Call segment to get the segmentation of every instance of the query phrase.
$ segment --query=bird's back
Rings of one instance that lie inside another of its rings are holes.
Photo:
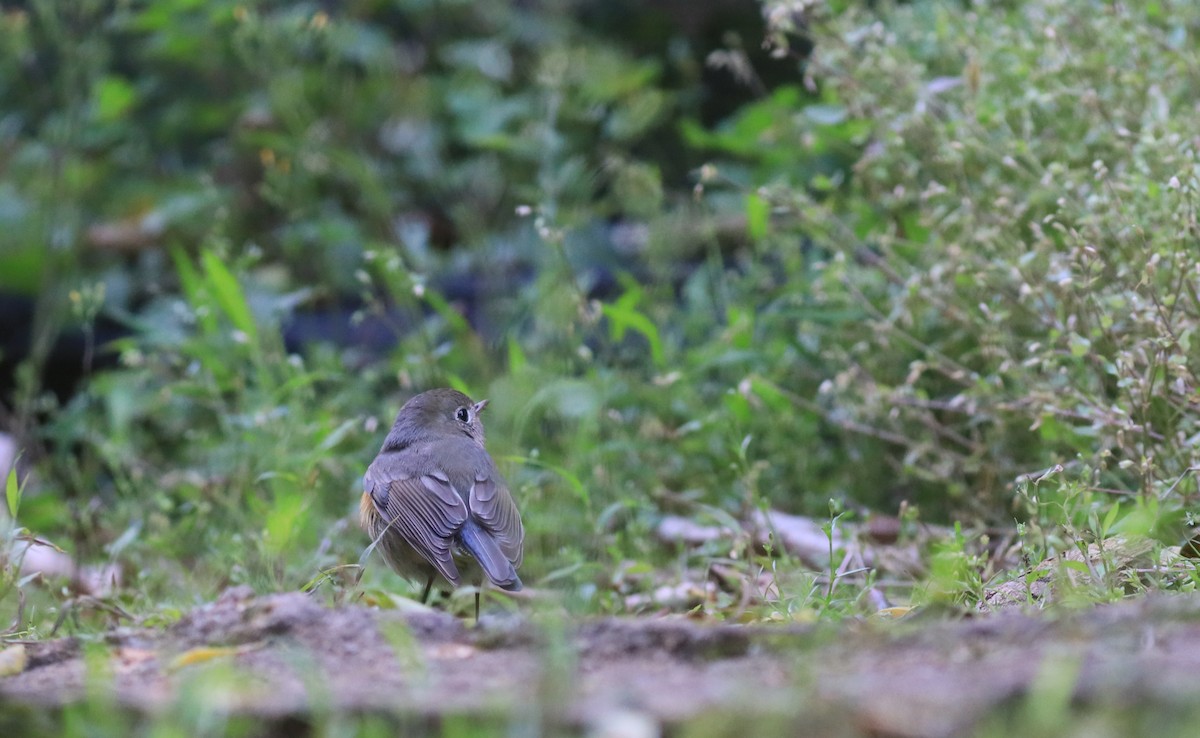
[[[522,585],[516,570],[523,557],[524,526],[508,488],[485,449],[477,442],[465,436],[381,451],[365,473],[364,486],[382,520],[375,527],[391,523],[388,530],[400,536],[412,550],[457,586],[457,566],[452,560],[468,555],[475,559],[486,576],[498,587],[517,591]]]

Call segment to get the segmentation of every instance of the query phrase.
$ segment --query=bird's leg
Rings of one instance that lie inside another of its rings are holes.
[[[432,586],[436,577],[436,573],[431,573],[428,578],[422,594],[420,602],[423,604],[427,604],[428,598],[430,594]]]
[[[480,603],[481,591],[481,587],[476,590],[475,595],[475,620],[477,626],[479,622]]]

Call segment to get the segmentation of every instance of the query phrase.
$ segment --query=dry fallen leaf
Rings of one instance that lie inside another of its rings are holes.
[[[20,673],[24,671],[28,661],[25,646],[22,644],[14,644],[0,651],[0,677],[12,676]]]
[[[173,671],[192,665],[203,663],[217,659],[235,656],[261,648],[264,644],[258,643],[234,647],[199,647],[190,649],[173,658],[168,666],[168,670]]]

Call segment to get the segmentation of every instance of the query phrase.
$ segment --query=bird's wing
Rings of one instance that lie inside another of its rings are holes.
[[[366,488],[383,520],[454,586],[460,585],[459,573],[452,556],[454,538],[467,520],[467,508],[444,474],[438,471],[406,477],[389,475],[373,468],[366,475]]]
[[[469,497],[470,514],[484,530],[491,534],[508,560],[516,567],[520,566],[523,556],[524,531],[519,512],[504,480],[495,469],[477,472]]]

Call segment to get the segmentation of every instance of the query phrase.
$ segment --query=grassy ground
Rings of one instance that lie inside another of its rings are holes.
[[[354,523],[361,476],[403,400],[426,387],[453,386],[487,399],[488,444],[515,492],[529,531],[523,578],[573,617],[683,611],[714,622],[842,622],[885,612],[975,613],[1003,603],[1058,610],[1196,587],[1190,540],[1196,498],[1196,224],[1197,9],[1187,1],[1131,5],[1043,0],[966,7],[951,2],[767,4],[753,34],[725,27],[719,49],[693,26],[668,17],[630,22],[592,7],[351,4],[339,9],[175,0],[143,8],[33,2],[0,15],[0,158],[1,287],[35,306],[1,420],[24,455],[7,484],[0,613],[14,639],[38,641],[67,633],[99,645],[110,626],[167,626],[234,585],[266,594],[309,589],[334,602],[393,607],[410,587],[378,564],[357,568],[366,542]],[[65,335],[85,376],[74,393],[53,394],[45,379]],[[73,582],[27,565],[59,547]]]

